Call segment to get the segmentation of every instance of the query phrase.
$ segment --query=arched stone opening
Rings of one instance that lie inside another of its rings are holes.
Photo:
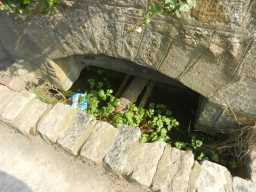
[[[153,68],[149,66],[145,65],[139,65],[133,62],[123,59],[119,59],[103,55],[74,55],[74,56],[57,59],[53,60],[49,60],[42,68],[45,73],[46,71],[46,77],[49,78],[50,76],[50,81],[54,83],[57,87],[61,89],[66,90],[70,89],[75,82],[79,77],[82,70],[88,66],[93,66],[100,67],[122,73],[140,77],[146,79],[151,80],[162,83],[170,92],[173,87],[176,90],[183,90],[183,92],[186,96],[188,101],[190,98],[191,93],[191,101],[193,106],[193,120],[196,120],[195,125],[198,129],[206,132],[211,134],[220,133],[227,133],[233,129],[238,127],[238,125],[234,118],[233,114],[230,114],[230,111],[226,110],[220,105],[216,103],[209,101],[209,99],[191,89],[187,87],[179,81],[159,72]],[[177,96],[182,93],[176,93],[172,91],[175,96],[178,99],[172,103],[181,103],[182,97]]]
[[[47,72],[47,77],[50,77],[50,81],[61,89],[77,91],[87,91],[83,85],[88,79],[88,74],[92,71],[88,71],[88,68],[102,68],[109,71],[111,73],[118,73],[118,78],[114,80],[117,82],[115,86],[116,92],[126,75],[130,75],[132,77],[138,77],[152,81],[156,83],[154,88],[147,102],[153,102],[166,105],[174,114],[175,118],[181,123],[181,127],[189,132],[197,131],[207,135],[217,135],[218,140],[225,140],[232,131],[239,128],[239,126],[235,120],[233,115],[222,109],[218,104],[210,102],[209,99],[187,87],[178,81],[163,74],[150,67],[143,66],[123,59],[118,59],[102,55],[75,55],[73,56],[49,61],[47,65],[44,66],[44,71]],[[136,102],[139,104],[145,91],[146,90],[142,90],[141,93]],[[233,173],[245,177],[243,168],[243,171],[235,172]],[[233,158],[232,155],[225,158]]]
[[[237,120],[243,124],[250,125],[255,122],[256,116],[255,104],[256,100],[256,75],[254,63],[256,46],[254,33],[255,25],[255,3],[251,1],[241,1],[209,0],[205,1],[200,0],[198,6],[189,17],[178,20],[167,17],[155,18],[149,26],[140,33],[130,30],[143,20],[143,15],[146,5],[145,0],[109,1],[97,0],[93,1],[77,1],[71,9],[61,10],[53,17],[34,17],[29,22],[25,22],[21,19],[1,14],[0,19],[1,36],[0,43],[4,49],[13,60],[22,59],[28,63],[29,68],[36,68],[46,61],[48,75],[59,80],[64,89],[71,86],[76,79],[84,65],[75,66],[78,62],[71,62],[75,58],[71,55],[97,55],[102,54],[118,58],[124,58],[138,64],[153,68],[177,80],[197,92],[203,95],[198,109],[196,127],[208,133],[229,132],[235,127],[241,128],[237,124]],[[70,61],[66,63],[64,58],[69,56]],[[0,53],[0,57],[6,58],[4,53]],[[96,59],[91,57],[90,62]],[[138,72],[142,75],[143,69]],[[58,75],[53,74],[59,70]],[[133,65],[135,69],[139,65]]]
[[[70,57],[74,55],[98,55],[102,54],[117,58],[126,59],[140,65],[151,67],[178,81],[207,98],[201,103],[199,123],[200,127],[208,132],[225,132],[234,126],[232,110],[243,124],[249,124],[256,119],[255,103],[256,93],[255,72],[253,62],[255,47],[255,43],[253,34],[254,24],[253,8],[256,3],[234,2],[208,0],[206,4],[201,0],[188,18],[177,19],[168,17],[156,17],[140,34],[133,28],[143,20],[143,14],[147,5],[145,1],[97,1],[93,2],[77,1],[74,6],[66,10],[59,9],[57,14],[51,17],[33,17],[27,23],[18,18],[0,14],[1,36],[0,43],[13,60],[22,59],[28,63],[29,68],[36,68],[43,63],[60,60],[59,58]],[[62,83],[67,87],[71,85],[72,79]],[[69,69],[75,70],[71,73],[78,73],[70,64]],[[220,14],[218,10],[223,10],[227,15]],[[228,127],[222,125],[231,124]],[[214,127],[211,131],[210,127]]]
[[[197,115],[199,100],[205,100],[206,98],[198,93],[183,85],[182,83],[159,72],[150,67],[139,65],[127,60],[110,57],[102,55],[92,55],[88,56],[76,55],[71,57],[63,58],[48,62],[43,68],[52,83],[61,89],[66,90],[70,89],[78,91],[79,90],[86,91],[83,86],[83,84],[88,78],[88,67],[102,68],[110,71],[108,72],[118,74],[118,82],[114,87],[118,87],[121,85],[122,81],[128,74],[131,78],[138,77],[156,83],[150,95],[148,103],[153,102],[165,104],[170,107],[183,123],[184,127],[194,127],[195,119],[199,115]],[[141,100],[142,95],[145,91],[143,87],[137,100]]]

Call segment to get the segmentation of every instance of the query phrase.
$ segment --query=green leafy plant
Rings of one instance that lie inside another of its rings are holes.
[[[88,80],[90,88],[90,89],[86,94],[84,99],[88,100],[89,106],[87,110],[87,112],[95,116],[96,118],[104,120],[108,120],[109,119],[111,114],[112,114],[119,103],[119,99],[118,99],[113,95],[113,91],[114,90],[110,89],[103,90],[104,83],[100,81],[96,81],[95,79],[90,79]],[[83,98],[82,100],[79,102],[83,102]]]
[[[156,104],[152,103],[146,108],[138,107],[134,104],[130,104],[125,112],[116,112],[115,110],[119,104],[119,99],[114,96],[112,89],[105,89],[105,82],[110,83],[106,80],[88,79],[89,89],[86,93],[84,97],[79,100],[82,102],[85,100],[89,102],[89,106],[87,112],[93,115],[98,119],[108,121],[114,125],[114,126],[119,127],[123,125],[127,125],[133,127],[138,127],[141,129],[142,133],[140,140],[142,143],[146,143],[158,141],[166,142],[171,144],[178,149],[185,150],[189,149],[193,151],[197,160],[202,160],[206,158],[211,158],[207,156],[209,154],[205,148],[203,148],[203,139],[198,137],[194,136],[186,142],[179,141],[171,136],[174,130],[181,129],[178,121],[174,118],[172,113],[165,105],[161,104]],[[99,72],[100,74],[103,72]]]
[[[135,106],[137,105],[131,104],[128,108],[126,112],[122,113],[117,113],[113,115],[112,123],[116,126],[118,127],[125,124],[134,127],[139,127],[142,122],[144,119],[145,109]]]
[[[164,105],[155,104],[151,103],[145,113],[145,117],[146,123],[142,126],[145,130],[143,132],[142,139],[141,137],[141,142],[152,142],[157,141],[170,142],[170,139],[169,135],[171,130],[175,128],[178,128],[179,124],[179,122],[174,118],[173,117],[171,111],[167,109],[168,108]]]
[[[147,24],[151,21],[151,19],[153,16],[163,14],[161,15],[175,16],[180,17],[183,13],[188,12],[196,6],[196,0],[155,0],[150,4],[148,9],[145,15],[144,19],[144,23]]]
[[[130,104],[124,113],[114,111],[119,104],[119,99],[115,97],[112,89],[105,89],[105,82],[109,85],[109,81],[107,79],[103,80],[100,77],[98,80],[94,79],[88,79],[89,89],[84,99],[89,101],[89,107],[86,111],[101,120],[105,120],[113,124],[114,126],[119,127],[123,125],[127,125],[133,127],[140,127],[142,134],[140,141],[142,143],[147,143],[159,141],[168,143],[181,150],[189,150],[193,151],[195,157],[199,162],[206,159],[224,164],[230,167],[237,167],[238,162],[234,160],[228,162],[222,158],[218,150],[210,144],[212,139],[209,137],[194,133],[191,135],[186,134],[186,129],[182,129],[179,122],[174,118],[172,113],[165,105],[152,103],[146,108],[136,106],[135,104]],[[105,73],[99,71],[100,74]],[[82,98],[81,102],[83,102]]]
[[[61,0],[4,0],[1,2],[0,0],[0,10],[3,11],[10,13],[23,14],[30,14],[35,13],[33,14],[48,13],[52,13],[59,4],[60,4]]]
[[[86,93],[79,101],[83,103],[88,100],[88,109],[85,111],[95,116],[97,119],[107,121],[117,127],[124,125],[127,125],[131,127],[137,127],[141,129],[142,135],[140,139],[140,143],[148,143],[158,141],[165,142],[176,148],[183,150],[192,150],[196,160],[201,161],[207,159],[221,164],[227,166],[230,170],[235,169],[242,164],[240,159],[234,158],[234,154],[237,149],[228,145],[228,148],[225,143],[218,146],[218,142],[225,140],[225,136],[219,135],[215,137],[211,136],[192,130],[189,132],[174,118],[174,114],[165,105],[152,103],[145,107],[139,107],[134,104],[130,104],[126,110],[118,113],[119,99],[114,96],[114,92],[111,86],[115,82],[110,79],[114,76],[104,70],[97,70],[96,72],[92,70],[89,77],[86,82],[82,81],[85,86]],[[72,95],[72,92],[63,92],[49,85],[36,88],[34,91],[38,96],[42,100],[49,103],[63,102],[67,102],[66,98]]]
[[[111,114],[113,113],[115,109],[118,105],[119,101],[119,99],[115,98],[112,93],[114,92],[110,89],[105,90],[101,89],[98,90],[90,91],[86,96],[89,103],[89,106],[87,112],[91,114],[92,114],[99,119],[106,120],[108,120],[109,119]]]
[[[126,112],[122,114],[118,113],[113,116],[112,122],[116,127],[120,126],[124,124],[134,127],[139,127],[142,131],[142,136],[140,140],[143,143],[158,141],[168,142],[170,138],[169,138],[168,134],[172,128],[177,128],[179,124],[177,120],[172,117],[170,111],[168,110],[163,110],[163,108],[165,109],[164,105],[159,105],[151,104],[149,108],[145,108],[137,107],[136,105],[132,104],[131,104]]]
[[[112,89],[105,89],[105,82],[109,83],[107,80],[101,81],[94,79],[89,79],[88,81],[90,89],[87,91],[84,97],[86,97],[79,102],[83,102],[83,100],[88,100],[89,106],[87,112],[93,115],[99,119],[108,121],[117,127],[119,127],[123,125],[127,125],[133,127],[139,127],[142,129],[143,133],[141,140],[141,142],[152,142],[160,140],[160,141],[167,142],[169,139],[168,132],[173,128],[177,128],[179,125],[178,121],[172,117],[171,111],[167,109],[165,105],[154,104],[150,104],[148,108],[137,107],[135,104],[130,104],[126,112],[116,112],[115,110],[119,104],[119,99],[114,96]]]

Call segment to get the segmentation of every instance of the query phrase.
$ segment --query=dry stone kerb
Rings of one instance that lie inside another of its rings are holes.
[[[49,112],[47,110],[44,115],[40,114],[33,114],[34,120],[27,121],[28,113],[37,112],[42,109],[46,110],[47,106],[33,98],[34,94],[30,94],[24,99],[18,107],[22,109],[17,118],[20,123],[21,127],[17,125],[17,129],[26,134],[30,134],[30,129],[22,130],[26,124],[30,128],[35,127],[35,122],[39,120],[38,129],[42,137],[54,143],[58,141],[62,148],[75,156],[85,141],[84,147],[82,150],[81,156],[96,162],[102,162],[104,156],[104,163],[117,174],[123,175],[129,179],[156,191],[164,192],[168,191],[213,192],[255,192],[255,182],[253,176],[251,181],[236,177],[232,177],[227,168],[212,162],[206,161],[199,163],[194,161],[194,157],[191,151],[182,151],[159,142],[142,144],[139,140],[141,134],[140,129],[125,126],[118,129],[105,122],[95,121],[88,115],[72,109],[66,105],[60,103],[54,106]],[[0,86],[0,98],[8,92],[8,96],[14,95],[5,101],[5,105],[19,102],[21,95],[17,96],[18,93],[11,91],[7,88]],[[0,116],[0,123],[5,122],[7,117]],[[5,111],[4,105],[0,107],[0,111]]]

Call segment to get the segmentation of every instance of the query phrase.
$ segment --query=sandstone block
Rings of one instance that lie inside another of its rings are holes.
[[[74,155],[78,155],[79,152],[82,146],[92,132],[95,126],[96,121],[94,121],[92,116],[85,113],[79,112],[77,112],[71,122],[67,122],[67,124],[69,124],[67,129],[62,138],[59,138],[57,142],[67,151]]]
[[[218,164],[212,162],[206,161],[205,161],[200,165],[194,166],[194,167],[191,174],[191,178],[189,192],[231,192],[233,191],[232,186],[232,177],[229,171],[224,167]]]
[[[72,84],[77,80],[80,74],[80,72],[83,68],[84,67],[80,64],[77,64],[74,59],[70,58],[72,59],[66,59],[65,61],[60,59],[55,61],[57,62],[56,63],[52,60],[48,59],[44,64],[43,67],[42,67],[46,74],[49,75],[50,78],[53,83],[59,88],[63,90],[67,90],[71,88]]]
[[[141,184],[142,185],[149,187],[151,186],[152,180],[155,174],[157,169],[158,163],[163,153],[166,143],[156,142],[155,143],[151,143],[141,144],[142,143],[132,145],[128,150],[127,153],[128,158],[127,159],[127,170],[129,170],[127,176],[130,176],[130,179],[134,180]]]
[[[67,129],[69,124],[72,120],[74,117],[75,111],[71,109],[68,105],[65,105],[61,103],[57,103],[50,111],[50,112],[41,119],[38,124],[38,128],[37,128],[39,132],[44,139],[49,142],[56,143],[58,139],[63,137],[65,132]]]
[[[120,129],[115,141],[109,152],[105,155],[104,161],[105,165],[109,168],[114,172],[121,175],[125,175],[126,172],[127,174],[127,155],[126,151],[130,148],[131,145],[139,142],[139,139],[141,135],[140,129],[136,128],[126,127],[128,126],[124,126],[122,127],[118,129]]]
[[[115,141],[115,139],[118,133],[118,129],[109,124],[109,123],[98,121],[95,126],[94,130],[84,145],[82,149],[80,154],[83,158],[88,159],[98,164],[98,163],[102,163],[103,159],[106,154],[111,148]]]
[[[0,102],[1,100],[0,105],[0,114],[5,108],[5,107],[10,101],[15,94],[15,93],[7,88],[7,87],[0,85]]]
[[[26,92],[19,93],[13,92],[14,95],[10,97],[12,97],[1,110],[0,112],[0,116],[2,120],[8,123],[13,122],[15,119],[22,111],[30,101],[34,98],[35,98],[35,95],[30,93]]]
[[[44,103],[37,99],[33,99],[21,112],[15,119],[12,123],[12,127],[13,126],[19,130],[22,133],[27,136],[34,135],[36,134],[36,127],[38,122],[43,115],[50,107],[48,104]]]
[[[250,175],[251,180],[254,182],[256,182],[256,150],[254,149],[255,150],[251,150],[248,155],[248,159],[247,168]]]
[[[139,142],[140,134],[141,134],[139,129],[132,128],[126,127],[122,127],[116,139],[116,140],[111,149],[107,154],[104,159],[105,164],[116,173],[125,177],[130,177],[130,179],[134,180],[142,185],[149,187],[151,184],[152,180],[157,168],[158,162],[162,155],[165,145],[166,144],[158,142],[154,143],[140,144]]]
[[[187,192],[189,184],[190,175],[194,161],[194,156],[191,151],[183,151],[167,146],[165,149],[163,154],[159,162],[157,170],[155,175],[153,179],[152,186],[153,191],[169,192],[173,191],[173,192],[177,191],[182,192]]]
[[[256,192],[256,183],[254,183],[250,181],[237,177],[234,177],[233,180],[233,192]]]

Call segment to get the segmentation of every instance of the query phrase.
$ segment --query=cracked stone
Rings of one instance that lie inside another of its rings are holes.
[[[165,145],[166,144],[158,142],[154,143],[140,144],[139,139],[141,134],[140,130],[136,128],[122,127],[118,135],[114,144],[111,149],[107,154],[104,159],[104,161],[109,168],[114,172],[125,177],[130,177],[130,179],[135,181],[145,186],[150,186],[154,175],[156,171],[159,159],[160,159],[164,149]]]
[[[232,177],[229,171],[224,167],[218,164],[208,161],[203,161],[202,165],[196,164],[193,168],[191,175],[190,187],[188,191],[191,192],[232,192]]]
[[[63,138],[65,131],[67,130],[68,126],[74,117],[76,111],[70,108],[70,106],[62,104],[63,103],[58,103],[51,109],[49,113],[48,113],[39,121],[38,126],[38,130],[42,137],[48,142],[56,143],[59,138]]]
[[[168,192],[187,192],[188,188],[190,175],[192,167],[194,163],[194,156],[191,151],[183,151],[167,146],[164,151],[159,163],[156,173],[153,179],[152,185],[152,189],[155,191]]]
[[[88,159],[92,161],[97,164],[102,163],[104,157],[111,148],[115,141],[115,139],[118,133],[118,129],[114,127],[110,124],[105,122],[99,121],[98,121],[95,126],[94,130],[88,139],[85,143],[82,149],[80,154],[83,158]]]
[[[88,114],[80,112],[77,112],[71,122],[69,123],[68,128],[64,134],[64,136],[57,141],[64,149],[74,155],[78,155],[79,152],[85,142],[95,128],[96,121],[92,119],[94,119],[94,117]]]
[[[128,167],[129,172],[127,176],[130,176],[130,179],[134,180],[141,184],[142,185],[149,187],[151,186],[153,178],[155,174],[157,169],[158,163],[163,153],[166,143],[156,142],[155,143],[151,143],[141,144],[142,143],[132,145],[128,150],[127,152],[128,160],[127,169]]]
[[[114,172],[121,175],[125,174],[127,172],[126,168],[127,160],[127,156],[126,152],[129,147],[133,144],[139,142],[139,139],[141,135],[140,129],[136,128],[126,127],[128,126],[124,126],[118,129],[120,129],[120,130],[114,143],[110,150],[106,155],[104,159],[104,164]]]

